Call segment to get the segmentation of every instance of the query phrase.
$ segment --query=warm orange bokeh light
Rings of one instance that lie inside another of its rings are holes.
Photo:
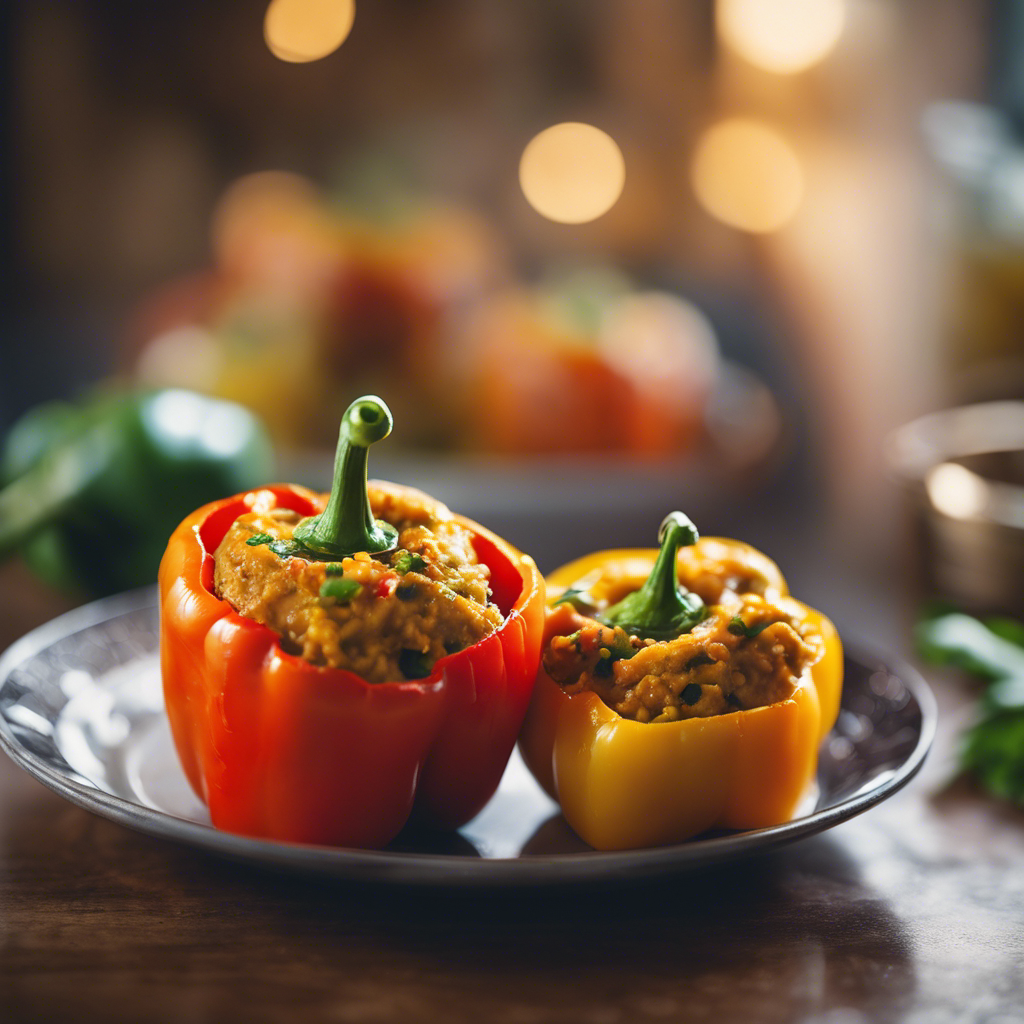
[[[790,74],[802,71],[826,57],[837,43],[845,21],[844,0],[717,0],[716,18],[719,37],[729,47],[752,64],[765,70],[781,74]]]
[[[754,233],[767,233],[779,229],[791,219],[799,207],[804,189],[801,165],[793,149],[779,133],[767,125],[751,119],[736,118],[721,122],[708,129],[699,140],[692,170],[693,185],[699,201],[708,212],[727,225]]]
[[[608,134],[591,125],[575,122],[565,122],[553,126],[536,135],[525,148],[520,163],[520,183],[527,200],[542,215],[556,222],[576,224],[594,220],[608,211],[619,198],[625,182],[625,163],[619,147]]]
[[[352,27],[355,14],[355,0],[271,0],[264,18],[264,37],[271,52],[282,60],[295,63],[310,62],[323,58],[338,48],[347,37]]]

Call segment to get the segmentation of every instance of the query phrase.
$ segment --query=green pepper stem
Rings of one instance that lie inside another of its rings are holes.
[[[649,606],[671,613],[677,610],[679,601],[679,587],[676,567],[678,550],[682,546],[690,546],[697,542],[699,535],[693,523],[681,512],[673,512],[666,517],[659,529],[660,551],[651,573],[639,592]]]
[[[303,520],[294,529],[293,538],[318,558],[334,560],[360,552],[375,554],[394,549],[397,543],[397,530],[392,526],[373,517],[367,490],[368,446],[387,437],[392,430],[393,417],[386,404],[378,397],[370,395],[359,398],[350,405],[342,418],[336,452],[332,487],[328,503],[323,513]]]
[[[678,548],[695,544],[700,536],[690,518],[677,511],[669,514],[662,523],[659,532],[660,551],[650,574],[642,587],[606,610],[598,618],[607,625],[618,626],[636,636],[658,640],[672,639],[688,631],[705,617],[706,611],[702,599],[679,585],[676,567]]]

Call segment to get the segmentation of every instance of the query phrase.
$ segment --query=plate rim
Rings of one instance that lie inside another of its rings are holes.
[[[5,716],[0,715],[0,747],[19,767],[71,803],[141,833],[249,863],[353,879],[432,887],[488,887],[582,884],[636,875],[645,877],[725,862],[752,853],[775,849],[853,818],[898,792],[920,771],[935,737],[938,715],[936,699],[921,674],[903,659],[858,641],[844,643],[844,655],[867,666],[876,662],[898,677],[919,705],[922,723],[915,747],[904,762],[879,785],[819,811],[782,824],[723,836],[654,848],[490,858],[398,851],[372,851],[294,843],[237,835],[144,806],[86,784],[54,768],[16,740]],[[17,668],[55,642],[111,619],[160,604],[155,586],[102,598],[60,615],[27,633],[0,654],[0,688]]]

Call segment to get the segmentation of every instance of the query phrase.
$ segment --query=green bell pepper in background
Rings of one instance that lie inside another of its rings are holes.
[[[181,519],[200,504],[265,483],[272,475],[273,457],[269,439],[260,421],[241,406],[181,389],[146,392],[110,391],[79,404],[51,402],[32,409],[10,428],[0,460],[0,476],[7,484],[0,492],[0,559],[19,551],[32,569],[48,583],[63,590],[96,597],[153,582],[167,540]]]
[[[963,614],[952,613],[926,619],[917,626],[917,643],[922,656],[934,663],[954,665],[990,681],[980,704],[980,718],[967,734],[962,751],[962,762],[967,769],[975,773],[984,786],[995,795],[1024,806],[1024,626],[1011,619],[991,619],[984,622]]]

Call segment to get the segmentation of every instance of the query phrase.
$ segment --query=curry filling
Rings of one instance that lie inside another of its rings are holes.
[[[707,615],[688,632],[668,641],[658,641],[603,624],[592,616],[636,586],[636,581],[602,579],[591,584],[586,593],[611,595],[588,606],[586,601],[558,605],[552,612],[555,634],[544,652],[543,663],[548,675],[568,693],[591,690],[622,717],[646,723],[714,716],[768,705],[790,698],[802,674],[823,655],[823,638],[790,609],[786,598],[773,596],[767,581],[722,567],[714,574],[702,567],[680,560],[680,579],[707,602]]]
[[[216,594],[244,616],[265,624],[280,635],[282,649],[317,665],[350,670],[372,683],[428,677],[438,659],[476,643],[501,627],[505,616],[491,600],[489,567],[479,562],[469,532],[456,521],[446,507],[405,488],[397,494],[371,484],[368,492],[373,515],[398,529],[398,549],[378,556],[361,552],[334,562],[308,560],[299,554],[291,536],[301,516],[292,510],[274,507],[273,494],[265,491],[252,510],[235,521],[214,554]]]

